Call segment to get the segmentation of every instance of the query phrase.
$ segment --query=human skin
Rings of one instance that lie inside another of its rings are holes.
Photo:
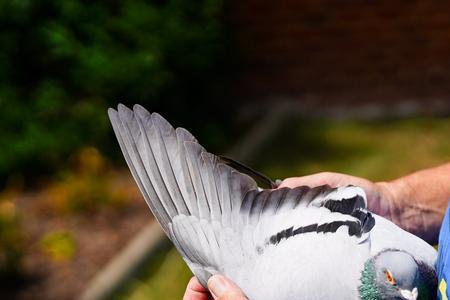
[[[332,187],[351,185],[360,186],[366,192],[369,210],[392,221],[402,228],[422,238],[431,244],[437,244],[440,225],[450,198],[450,162],[436,167],[418,171],[406,176],[391,181],[375,182],[362,178],[340,173],[324,172],[306,176],[288,178],[282,181],[279,188],[286,187],[293,188],[306,185],[312,187],[328,184]],[[212,291],[216,289],[221,290],[211,294],[193,277],[189,283],[183,300],[207,300],[211,299],[230,300],[239,300],[246,299],[241,290],[230,280],[223,276],[217,277],[218,275],[212,277],[208,283],[208,288]]]
[[[313,187],[325,184],[335,187],[346,185],[354,185],[362,187],[365,191],[367,196],[369,210],[392,221],[402,228],[422,238],[431,244],[437,244],[440,226],[447,206],[450,199],[450,162],[436,167],[415,172],[409,175],[391,181],[375,182],[362,178],[339,173],[325,172],[307,176],[290,178],[286,179],[281,183],[280,187],[288,187],[293,188],[301,185],[305,185]]]
[[[247,300],[244,294],[239,287],[230,280],[225,277],[221,275],[215,275],[209,279],[208,284],[209,292],[200,284],[196,277],[191,278],[190,282],[188,284],[183,300],[208,300],[212,299],[217,300]]]

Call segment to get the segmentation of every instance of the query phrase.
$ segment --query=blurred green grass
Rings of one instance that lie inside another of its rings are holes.
[[[135,276],[131,280],[119,293],[115,295],[114,300],[121,300],[125,299],[132,300],[167,299],[182,299],[184,289],[192,274],[176,250],[171,245],[168,240],[162,247],[156,250],[149,263],[143,267],[141,271]]]
[[[281,178],[304,175],[324,171],[342,172],[375,180],[389,180],[423,168],[430,167],[450,160],[450,118],[421,118],[394,120],[372,121],[330,121],[293,118],[286,121],[279,130],[250,161],[251,166],[273,178]],[[177,252],[172,247],[159,252],[127,286],[117,295],[116,299],[181,299],[191,274]]]
[[[287,121],[278,132],[252,161],[252,166],[273,178],[285,178],[291,176],[298,176],[325,171],[341,172],[363,177],[373,180],[390,180],[422,168],[426,168],[450,160],[450,118],[415,118],[409,119],[374,121],[333,121],[292,119]]]

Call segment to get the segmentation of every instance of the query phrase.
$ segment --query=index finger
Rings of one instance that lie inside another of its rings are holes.
[[[210,293],[203,287],[197,279],[196,277],[192,277],[187,286],[187,288],[183,298],[183,300],[207,300],[211,299]]]
[[[318,174],[306,175],[308,176],[295,177],[287,178],[283,180],[279,187],[280,188],[286,187],[293,188],[300,186],[305,186],[314,187],[324,185],[329,185],[333,187],[337,186],[337,175],[330,173],[316,173]]]

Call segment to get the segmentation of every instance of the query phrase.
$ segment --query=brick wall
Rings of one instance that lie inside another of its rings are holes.
[[[450,1],[416,1],[412,0],[398,1],[391,0],[329,1],[314,0],[296,1],[234,0],[229,7],[229,22],[236,38],[240,53],[236,79],[233,84],[235,92],[247,98],[257,99],[284,96],[300,99],[307,95],[317,95],[321,98],[338,99],[345,101],[381,101],[389,102],[396,99],[418,99],[422,101],[437,99],[450,102],[450,79]]]

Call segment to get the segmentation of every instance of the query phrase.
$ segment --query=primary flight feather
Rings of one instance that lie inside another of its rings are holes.
[[[219,273],[224,274],[238,284],[250,300],[283,299],[360,299],[365,300],[388,299],[435,299],[437,280],[434,266],[436,255],[435,249],[419,238],[401,229],[391,222],[368,211],[364,192],[360,187],[350,186],[332,188],[328,186],[269,189],[259,188],[252,176],[260,182],[272,182],[264,176],[240,164],[207,152],[188,131],[182,128],[174,128],[159,114],[150,112],[136,104],[132,110],[120,104],[117,110],[109,109],[109,117],[127,163],[147,203],[168,236],[192,271],[205,287],[210,276]]]

